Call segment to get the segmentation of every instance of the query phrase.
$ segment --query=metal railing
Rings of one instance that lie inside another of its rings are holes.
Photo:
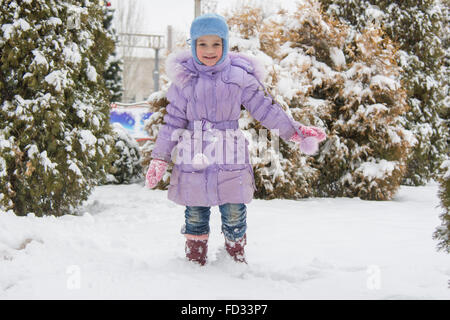
[[[150,105],[149,102],[145,101],[141,101],[141,102],[128,103],[116,102],[111,103],[111,108],[126,107],[147,107]]]

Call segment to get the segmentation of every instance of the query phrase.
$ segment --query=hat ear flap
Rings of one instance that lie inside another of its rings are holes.
[[[221,59],[216,63],[218,64],[222,63],[227,55],[228,55],[228,40],[223,38],[221,38],[222,40],[222,55]]]
[[[196,49],[196,44],[197,40],[194,40],[193,42],[192,40],[190,44],[191,46],[192,55],[195,61],[199,64],[204,64],[200,62],[197,56]]]

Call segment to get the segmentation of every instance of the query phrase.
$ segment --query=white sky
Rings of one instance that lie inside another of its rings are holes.
[[[137,23],[136,27],[140,33],[165,34],[167,29],[167,25],[172,25],[175,29],[188,35],[190,25],[194,18],[194,0],[110,0],[112,7],[116,9],[115,17],[118,15],[118,11],[127,6],[137,7],[140,11],[141,17]],[[280,5],[287,9],[295,7],[295,3],[299,0],[250,0],[251,3],[262,4],[266,7],[276,7]],[[243,0],[217,0],[218,4],[218,8],[217,13],[224,14],[226,10],[234,7],[238,3]],[[116,26],[117,31],[122,31]]]

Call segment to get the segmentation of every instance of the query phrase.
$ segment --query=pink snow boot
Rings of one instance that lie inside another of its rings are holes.
[[[232,257],[234,261],[247,264],[245,257],[244,247],[246,244],[246,233],[242,238],[238,239],[235,241],[230,240],[225,237],[225,246],[226,250],[231,257]]]
[[[207,257],[208,241],[208,235],[200,235],[200,236],[185,234],[186,240],[185,248],[186,258],[190,261],[196,262],[202,266],[205,265]]]

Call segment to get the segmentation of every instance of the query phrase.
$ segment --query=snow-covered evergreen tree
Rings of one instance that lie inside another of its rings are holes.
[[[115,153],[118,157],[113,161],[109,171],[110,173],[107,178],[106,183],[123,184],[135,183],[136,182],[143,179],[144,174],[141,164],[140,148],[136,140],[118,123],[113,123],[113,134],[115,142],[114,145]]]
[[[123,87],[122,70],[123,60],[117,56],[117,52],[115,49],[114,51],[106,62],[105,70],[103,76],[105,80],[106,86],[108,88],[111,95],[110,102],[116,102],[121,101],[122,96],[123,92]],[[104,16],[103,25],[111,39],[113,39],[116,44],[118,43],[116,32],[112,25],[113,18],[115,9],[111,8],[110,2],[104,2],[104,8],[103,6]]]
[[[392,198],[399,185],[405,170],[405,159],[414,140],[410,132],[401,127],[402,115],[407,111],[406,96],[399,82],[399,69],[392,57],[396,49],[392,42],[384,36],[380,28],[372,27],[360,32],[323,14],[318,1],[299,1],[297,12],[291,13],[281,11],[254,23],[256,15],[254,11],[239,10],[230,22],[245,40],[235,41],[235,50],[248,51],[263,58],[271,71],[266,82],[282,105],[289,106],[288,110],[295,119],[305,124],[326,128],[329,137],[316,157],[304,157],[298,154],[293,163],[300,165],[302,171],[286,177],[287,181],[298,181],[298,175],[305,177],[308,184],[307,190],[314,190],[314,196],[358,196],[364,199],[384,200]],[[273,184],[275,194],[282,196],[285,191],[283,183]],[[282,155],[288,154],[291,159],[293,154],[280,145]],[[252,31],[241,31],[245,25],[251,26]],[[259,43],[251,47],[252,39],[259,39]],[[290,167],[283,167],[283,172],[289,173]],[[261,49],[265,55],[258,54]]]
[[[396,55],[396,59],[404,71],[401,78],[408,95],[408,103],[411,107],[406,116],[405,126],[416,136],[418,142],[415,146],[409,160],[406,174],[403,183],[411,185],[421,185],[427,182],[436,172],[446,153],[449,134],[444,122],[439,115],[445,112],[445,99],[448,95],[448,88],[445,84],[448,76],[444,63],[444,49],[441,41],[444,36],[445,18],[444,8],[439,0],[406,0],[398,1],[376,0],[321,0],[328,12],[345,20],[360,30],[373,23],[383,26],[388,36],[399,44],[400,48]]]
[[[265,128],[250,115],[248,111],[242,107],[242,129],[249,142],[249,149],[255,175],[256,190],[254,194],[254,198],[267,199],[281,198],[290,199],[295,199],[314,196],[317,191],[312,187],[319,177],[319,171],[315,168],[308,164],[308,158],[301,153],[294,143],[286,142],[279,138],[273,139],[271,131],[267,131],[267,138],[270,142],[265,143],[261,138],[260,133],[265,131],[260,130]],[[319,124],[299,119],[293,115],[289,104],[291,97],[284,90],[288,82],[292,81],[290,71],[280,67],[273,41],[274,34],[268,34],[271,19],[283,19],[287,18],[286,12],[272,13],[265,11],[263,7],[247,2],[240,7],[236,7],[228,15],[228,23],[231,29],[230,44],[231,50],[255,56],[264,64],[267,71],[266,87],[285,111],[306,124],[323,126]],[[274,148],[272,141],[278,141],[278,147]],[[277,84],[280,84],[281,90],[277,90]]]
[[[102,79],[105,63],[114,48],[114,42],[107,35],[103,26],[103,11],[98,1],[52,0],[6,0],[0,2],[0,107],[0,209],[6,211],[11,210],[19,216],[32,212],[39,216],[47,214],[60,215],[69,213],[86,199],[100,178],[105,176],[110,159],[112,138],[109,122],[109,94]]]
[[[445,94],[443,109],[441,112],[441,117],[445,122],[448,131],[450,127],[450,96],[449,92],[450,70],[450,0],[443,0],[444,8],[444,17],[445,17],[443,37],[443,47],[445,51],[444,63],[443,64],[444,83],[443,90]],[[450,144],[450,134],[447,134],[447,152],[450,158],[450,151],[448,148]]]
[[[437,240],[439,241],[437,246],[439,250],[443,250],[450,254],[450,160],[448,159],[442,163],[440,173],[439,179],[440,185],[439,194],[441,201],[441,205],[443,209],[443,212],[440,217],[441,221],[441,225],[437,228],[433,236]]]

